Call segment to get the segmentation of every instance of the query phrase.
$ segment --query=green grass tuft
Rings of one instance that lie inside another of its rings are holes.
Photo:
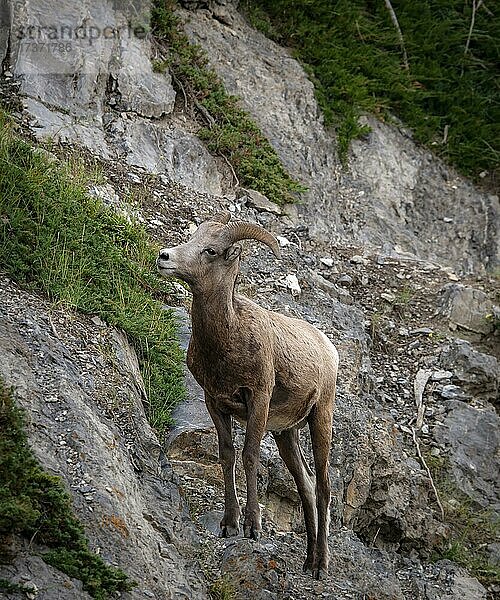
[[[165,311],[154,297],[163,298],[168,286],[156,275],[155,252],[142,228],[105,207],[100,200],[89,197],[85,189],[88,179],[86,172],[75,162],[64,164],[52,161],[17,135],[13,123],[4,115],[0,115],[0,269],[15,281],[36,291],[44,293],[52,300],[70,308],[98,315],[106,322],[123,330],[137,351],[150,403],[149,420],[161,435],[171,422],[170,409],[184,397],[183,370],[183,354],[178,345],[175,319],[170,311]]]
[[[71,577],[81,580],[84,588],[96,599],[104,599],[116,592],[130,590],[134,585],[121,570],[106,565],[101,557],[91,552],[82,527],[73,514],[71,500],[59,479],[44,472],[27,444],[22,413],[15,405],[11,394],[0,379],[0,544],[8,535],[17,534],[49,547],[49,551],[41,554],[45,561]],[[1,579],[0,588],[6,591],[20,591],[16,584]]]
[[[316,87],[317,97],[327,123],[336,129],[340,155],[345,159],[350,141],[366,133],[366,128],[357,123],[361,113],[371,113],[390,120],[393,113],[413,130],[415,139],[431,147],[436,153],[455,166],[465,175],[477,178],[481,172],[486,171],[492,184],[498,176],[500,128],[498,69],[500,49],[499,26],[500,12],[487,10],[484,6],[477,11],[469,51],[464,53],[471,20],[471,3],[460,0],[421,1],[403,0],[392,3],[400,24],[409,60],[409,72],[404,69],[400,42],[384,2],[373,3],[366,0],[246,0],[242,5],[251,23],[277,42],[292,48],[295,56],[304,63]]]
[[[168,56],[167,60],[154,62],[154,68],[159,72],[171,71],[175,83],[184,92],[186,100],[193,104],[200,119],[205,124],[197,134],[205,141],[210,152],[225,157],[232,166],[241,184],[261,192],[274,202],[281,205],[288,202],[296,202],[299,194],[306,190],[287,173],[273,148],[246,111],[241,108],[236,97],[228,94],[215,71],[208,66],[208,61],[204,52],[199,46],[191,44],[186,36],[180,29],[177,17],[173,13],[175,2],[162,0],[154,0],[152,11],[152,29],[155,36],[161,43]],[[207,117],[210,122],[207,126]]]
[[[210,595],[213,600],[234,600],[236,597],[236,593],[235,588],[228,575],[227,574],[220,577],[215,581],[213,583],[210,588]]]
[[[0,578],[0,592],[8,593],[12,594],[13,593],[24,593],[25,591],[29,591],[29,587],[28,589],[20,584],[11,582],[3,578]]]

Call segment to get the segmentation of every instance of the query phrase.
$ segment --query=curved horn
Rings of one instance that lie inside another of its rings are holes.
[[[226,225],[228,224],[231,218],[231,214],[228,210],[224,210],[217,213],[212,217],[209,220],[212,222],[217,222]]]
[[[276,258],[280,258],[280,249],[276,238],[269,232],[257,224],[241,221],[237,221],[226,225],[226,230],[231,243],[245,239],[252,239],[263,242],[265,244],[272,250]]]

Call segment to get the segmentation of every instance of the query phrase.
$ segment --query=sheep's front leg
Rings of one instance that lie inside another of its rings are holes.
[[[247,502],[245,510],[244,529],[244,535],[258,541],[261,534],[261,517],[257,489],[257,473],[260,456],[260,446],[266,427],[270,394],[257,396],[248,399],[247,404],[247,419],[245,441],[242,455],[247,485]]]
[[[239,521],[241,513],[236,493],[235,478],[235,451],[232,436],[232,424],[230,415],[223,413],[218,410],[214,401],[211,397],[205,394],[206,405],[216,428],[218,436],[219,452],[219,458],[223,471],[225,494],[225,509],[223,518],[220,524],[222,537],[229,537],[238,535],[239,531]]]

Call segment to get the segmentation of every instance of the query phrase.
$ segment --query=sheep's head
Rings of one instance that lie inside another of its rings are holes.
[[[176,276],[189,284],[193,288],[215,287],[227,280],[234,279],[238,271],[239,259],[242,249],[238,242],[245,239],[254,239],[260,241],[269,246],[278,259],[280,255],[279,246],[275,237],[257,224],[241,221],[230,222],[231,215],[228,211],[218,214],[201,224],[188,242],[175,247],[162,249],[159,253],[157,264],[160,274],[164,276]]]

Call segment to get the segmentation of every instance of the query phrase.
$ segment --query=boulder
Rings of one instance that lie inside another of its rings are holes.
[[[266,196],[255,190],[241,188],[241,194],[240,199],[246,201],[247,206],[255,209],[259,212],[268,212],[278,216],[282,215],[281,207],[269,200]]]
[[[277,552],[277,548],[270,542],[257,545],[246,539],[227,544],[222,560],[221,571],[223,575],[228,575],[235,588],[238,598],[245,600],[278,600],[281,596],[282,590],[286,589],[287,577],[286,563]]]
[[[440,314],[449,320],[450,328],[455,329],[458,327],[480,334],[488,334],[492,333],[494,327],[492,317],[497,310],[490,299],[483,291],[470,287],[455,283],[451,283],[446,285],[442,288],[439,303],[439,310]]]
[[[500,512],[500,418],[491,405],[487,403],[483,405],[471,406],[459,400],[448,400],[447,405],[447,414],[442,425],[436,426],[434,430],[435,439],[446,447],[448,451],[448,458],[455,483],[462,492],[483,507],[488,507]]]
[[[31,2],[21,0],[12,4],[12,24],[0,25],[0,57],[5,52],[5,31],[12,30],[10,58],[12,74],[20,81],[20,94],[35,134],[38,138],[82,146],[97,156],[109,160],[118,160],[156,174],[163,174],[169,179],[196,190],[220,195],[222,179],[214,159],[188,126],[184,129],[182,120],[177,119],[175,125],[158,120],[173,113],[176,96],[170,73],[155,73],[151,63],[150,0],[138,0],[133,3],[115,3],[111,1],[85,0],[77,5],[69,0],[53,4],[38,0]],[[2,24],[9,10],[3,2],[0,15]]]
[[[360,416],[358,411],[347,423],[342,422],[342,427],[351,428],[351,432],[355,432],[357,459],[352,465],[351,475],[344,473],[344,487],[342,523],[353,528],[361,538],[371,545],[386,550],[407,550],[415,548],[425,555],[446,536],[446,528],[432,509],[438,510],[426,473],[415,459],[406,459],[392,419],[370,414],[362,426],[354,420]],[[343,419],[344,414],[338,418]]]
[[[39,0],[32,2],[22,1],[13,3],[12,26],[15,34],[11,36],[11,63],[14,74],[22,78],[21,92],[49,106],[58,107],[75,116],[86,118],[96,111],[102,114],[107,94],[119,95],[124,108],[147,117],[172,113],[176,95],[170,77],[153,72],[150,56],[151,36],[148,35],[150,2],[146,0],[137,0],[133,6],[117,5],[109,1],[85,0],[77,5],[70,1],[64,0],[54,5]]]
[[[442,349],[439,360],[442,367],[452,371],[452,379],[456,382],[473,397],[498,402],[498,397],[500,385],[500,366],[497,359],[493,356],[476,351],[467,341],[455,340]]]

